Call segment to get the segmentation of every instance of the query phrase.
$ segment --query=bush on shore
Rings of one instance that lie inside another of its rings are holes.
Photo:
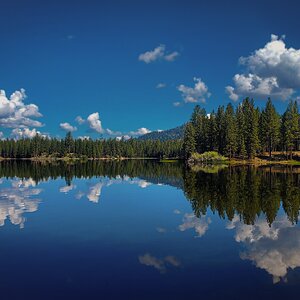
[[[227,161],[229,159],[226,157],[221,155],[217,152],[213,151],[208,151],[210,152],[205,152],[201,154],[197,153],[192,153],[192,154],[188,161],[190,164],[201,163],[223,163]]]

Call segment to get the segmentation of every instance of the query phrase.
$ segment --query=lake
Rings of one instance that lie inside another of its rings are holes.
[[[298,225],[300,202],[300,169],[289,167],[280,168],[270,167],[201,167],[191,170],[179,163],[165,163],[139,160],[135,161],[109,162],[92,161],[85,163],[35,163],[27,161],[6,161],[0,163],[0,221],[1,299],[228,299],[279,299],[290,296],[298,297],[300,290],[300,229]]]

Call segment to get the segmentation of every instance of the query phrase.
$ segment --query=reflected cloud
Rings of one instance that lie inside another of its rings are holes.
[[[42,189],[34,188],[37,184],[31,179],[26,180],[15,180],[11,182],[11,187],[0,189],[0,226],[5,226],[5,220],[7,219],[14,225],[18,225],[22,228],[24,228],[25,218],[23,213],[33,212],[37,211],[39,203],[41,202],[41,200],[33,197],[39,195],[42,191]]]
[[[35,187],[37,185],[36,181],[31,178],[27,179],[19,180],[16,180],[11,183],[13,187],[17,188],[22,187],[28,188],[31,187]]]
[[[266,270],[273,278],[273,283],[277,283],[281,280],[286,281],[286,276],[289,269],[295,269],[296,267],[300,267],[300,228],[295,226],[290,223],[286,216],[279,217],[270,227],[266,220],[260,219],[253,225],[246,225],[239,221],[239,218],[236,216],[233,221],[228,224],[227,229],[236,229],[235,240],[240,243],[241,242],[246,246],[246,250],[240,253],[240,257],[251,261],[259,268]]]
[[[60,188],[59,191],[62,193],[67,193],[72,190],[75,189],[76,189],[76,185],[71,184]]]
[[[188,214],[186,213],[183,218],[182,221],[184,222],[180,225],[179,226],[179,230],[181,231],[185,231],[189,229],[194,229],[197,234],[197,237],[201,237],[205,234],[209,227],[210,222],[211,224],[211,219],[208,217],[197,218],[193,213]]]
[[[181,262],[174,256],[165,256],[167,257],[161,259],[151,255],[152,254],[147,253],[138,257],[139,261],[139,262],[144,265],[152,267],[156,269],[161,273],[165,273],[167,270],[167,268],[168,266],[179,267],[181,266]]]
[[[167,231],[167,229],[162,227],[158,227],[156,228],[157,232],[162,233],[166,233]]]
[[[80,199],[86,196],[86,198],[90,201],[94,203],[98,203],[101,195],[102,188],[105,187],[109,187],[116,184],[120,184],[124,183],[129,184],[133,184],[137,185],[142,188],[146,188],[152,184],[144,180],[135,178],[133,179],[127,176],[122,177],[118,175],[114,179],[110,179],[105,177],[101,178],[101,181],[89,187],[88,192],[78,191],[75,196],[76,199]],[[69,187],[70,186],[63,187],[59,190],[62,192],[67,192],[72,189],[77,187],[72,185]]]
[[[98,203],[101,193],[102,188],[104,184],[101,182],[98,183],[94,185],[95,186],[90,187],[89,191],[87,195],[88,200],[95,203]]]

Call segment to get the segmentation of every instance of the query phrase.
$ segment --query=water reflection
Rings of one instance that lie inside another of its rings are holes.
[[[195,232],[197,237],[201,237],[205,234],[209,227],[210,222],[211,224],[211,219],[208,217],[197,218],[193,213],[189,213],[191,214],[185,214],[182,220],[183,224],[179,225],[179,230],[181,231],[185,231],[189,229],[194,229]]]
[[[12,187],[2,187],[0,190],[0,226],[4,226],[6,220],[8,219],[12,224],[21,226],[19,227],[24,229],[25,218],[24,214],[37,211],[39,204],[41,200],[35,196],[39,195],[42,191],[42,189],[34,188],[36,186],[36,182],[31,179],[26,180],[12,180],[10,183]]]
[[[90,184],[87,192],[80,190],[76,193],[75,198],[79,200],[84,197],[86,197],[90,202],[97,203],[99,202],[101,194],[103,187],[109,187],[116,184],[126,184],[137,185],[141,188],[146,188],[152,184],[150,183],[145,180],[137,178],[131,178],[128,176],[121,177],[119,175],[112,179],[108,177],[102,177],[98,183],[91,185]],[[76,185],[70,184],[71,185],[60,188],[60,192],[62,192],[66,193],[74,189],[76,189]]]
[[[138,257],[139,261],[142,265],[143,265],[155,268],[157,270],[161,273],[165,273],[166,272],[168,267],[172,266],[173,267],[180,267],[181,265],[181,263],[178,258],[175,257],[170,255],[163,258],[158,258],[148,253],[145,254]]]
[[[282,216],[276,219],[270,227],[266,220],[258,219],[254,225],[248,225],[244,224],[240,221],[238,216],[235,216],[233,220],[228,224],[227,229],[236,229],[235,238],[236,242],[244,244],[245,250],[240,253],[240,258],[252,261],[257,267],[265,270],[272,275],[274,284],[280,281],[280,280],[287,281],[286,275],[287,275],[289,269],[295,269],[296,267],[300,267],[300,228],[295,226],[288,220],[286,216]]]
[[[299,217],[300,201],[300,169],[294,168],[254,168],[250,167],[236,168],[221,168],[214,172],[200,168],[192,170],[186,168],[181,164],[165,164],[150,162],[131,161],[118,163],[89,162],[84,164],[65,165],[61,163],[56,164],[20,162],[1,162],[0,167],[0,175],[8,179],[3,181],[0,188],[0,226],[4,226],[6,219],[23,229],[25,221],[24,213],[37,211],[41,200],[39,196],[43,189],[37,187],[40,181],[48,181],[58,179],[64,179],[65,183],[55,190],[76,199],[86,199],[93,203],[99,203],[102,196],[103,189],[120,184],[133,185],[144,190],[149,187],[166,185],[181,189],[192,207],[192,212],[178,209],[171,210],[171,215],[177,218],[176,233],[183,235],[192,233],[196,237],[208,236],[217,219],[225,220],[222,228],[233,233],[236,245],[241,246],[240,257],[245,262],[250,261],[258,268],[264,270],[272,276],[274,283],[287,281],[288,271],[300,267],[300,229],[297,225]],[[157,256],[144,251],[137,257],[140,264],[154,269],[164,274],[171,268],[184,266],[182,262],[175,255]],[[155,228],[156,232],[168,238],[173,231],[161,226]]]

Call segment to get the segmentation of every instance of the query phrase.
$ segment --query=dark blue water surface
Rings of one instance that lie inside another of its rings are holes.
[[[1,299],[281,299],[288,296],[298,296],[300,291],[300,229],[297,224],[300,204],[300,173],[298,169],[248,168],[226,168],[219,170],[212,168],[201,168],[190,170],[179,164],[164,164],[152,162],[91,163],[70,165],[52,165],[32,163],[3,162],[0,166],[1,179],[0,192],[0,233]]]

